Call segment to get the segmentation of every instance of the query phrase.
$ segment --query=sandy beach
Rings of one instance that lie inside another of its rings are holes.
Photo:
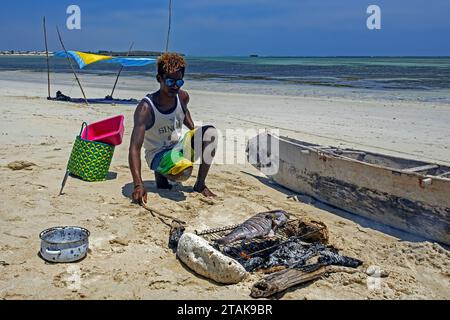
[[[220,285],[194,274],[181,264],[168,246],[169,228],[147,211],[131,202],[132,181],[128,165],[128,150],[133,121],[134,105],[87,105],[47,101],[46,73],[19,71],[1,71],[0,76],[0,112],[1,116],[0,143],[0,299],[249,299],[250,288],[262,275],[254,274],[237,285]],[[297,216],[319,219],[328,226],[331,244],[347,255],[363,260],[364,267],[377,266],[391,273],[374,289],[369,289],[367,276],[337,273],[285,293],[281,299],[450,299],[450,251],[442,246],[318,204],[307,204],[286,199],[291,192],[273,184],[253,167],[244,163],[221,164],[220,154],[229,153],[234,149],[233,136],[226,136],[216,163],[211,169],[206,183],[219,196],[211,201],[192,191],[197,169],[189,180],[170,191],[160,191],[155,188],[153,173],[143,164],[142,174],[149,194],[149,206],[187,222],[190,230],[199,230],[239,223],[256,213],[264,210],[283,209]],[[186,82],[186,89],[190,94],[190,110],[196,124],[212,124],[224,132],[228,129],[279,129],[281,134],[309,142],[355,148],[450,165],[450,107],[448,103],[390,100],[381,98],[331,97],[324,95],[291,96],[277,93],[275,89],[265,94],[233,92],[227,83],[220,87],[202,89],[202,82]],[[126,116],[124,142],[116,148],[110,170],[110,179],[104,182],[89,183],[70,177],[61,197],[58,193],[73,143],[83,121],[91,122],[118,114]],[[69,264],[48,264],[38,256],[40,245],[39,233],[46,228],[62,225],[79,225],[90,230],[90,252],[84,260]],[[115,97],[139,99],[158,87],[155,79],[143,78],[122,78]],[[83,74],[82,79],[88,97],[100,98],[109,93],[114,77]],[[71,74],[52,74],[52,95],[58,90],[75,97],[82,97]],[[6,165],[20,159],[35,164],[23,170],[12,170]],[[238,150],[245,150],[241,141]]]

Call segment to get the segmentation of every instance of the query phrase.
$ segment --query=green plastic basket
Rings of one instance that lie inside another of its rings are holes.
[[[86,122],[83,122],[81,127],[80,134],[77,136],[68,162],[67,169],[70,173],[86,181],[102,181],[106,180],[108,174],[114,151],[114,146],[100,142],[87,140],[80,138],[84,127],[88,130]]]

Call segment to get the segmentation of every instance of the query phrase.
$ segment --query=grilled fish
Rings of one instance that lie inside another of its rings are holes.
[[[280,210],[275,210],[273,211],[263,212],[255,215],[244,222],[236,228],[230,233],[223,237],[217,240],[216,242],[223,245],[231,243],[235,241],[242,240],[248,240],[253,238],[262,237],[269,235],[273,235],[276,230],[287,222],[287,212]]]

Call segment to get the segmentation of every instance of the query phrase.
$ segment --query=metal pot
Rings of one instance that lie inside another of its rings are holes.
[[[71,226],[64,227],[55,227],[47,229],[41,232],[39,236],[41,240],[40,256],[44,259],[51,262],[71,262],[79,260],[86,256],[88,249],[88,238],[90,234],[88,230],[81,227]]]

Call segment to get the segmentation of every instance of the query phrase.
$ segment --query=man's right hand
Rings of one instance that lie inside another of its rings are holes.
[[[141,205],[147,202],[147,193],[144,187],[141,175],[141,150],[144,139],[147,120],[151,116],[149,111],[151,107],[145,100],[142,100],[136,108],[134,115],[134,127],[131,136],[128,161],[134,185],[134,189],[132,195],[132,201]]]
[[[142,205],[145,203],[147,203],[147,191],[146,191],[144,186],[142,185],[136,185],[133,192],[132,197],[133,202]]]

